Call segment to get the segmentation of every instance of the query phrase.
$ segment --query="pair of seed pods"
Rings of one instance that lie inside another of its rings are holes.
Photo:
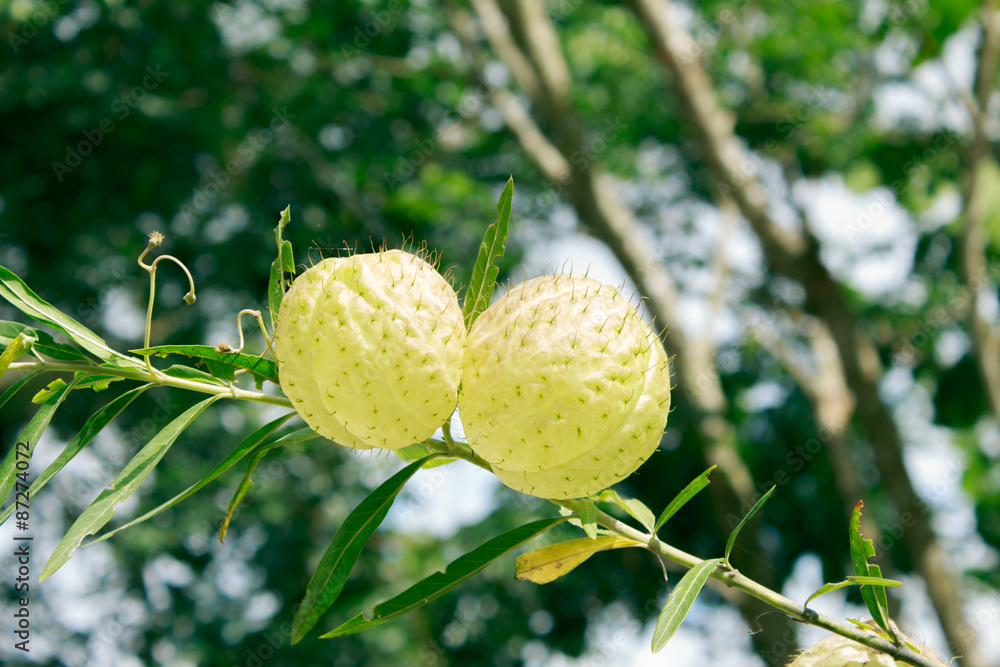
[[[427,439],[453,414],[456,405],[470,447],[490,464],[498,478],[514,490],[545,498],[562,499],[589,496],[629,476],[655,451],[666,424],[670,401],[668,361],[659,339],[627,299],[614,288],[577,274],[545,275],[513,287],[477,318],[468,332],[454,287],[425,260],[399,249],[323,260],[297,277],[281,303],[274,344],[281,386],[303,419],[320,434],[346,447],[396,449]]]

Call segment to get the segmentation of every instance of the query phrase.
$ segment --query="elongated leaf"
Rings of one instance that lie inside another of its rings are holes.
[[[710,484],[709,475],[717,466],[713,465],[691,482],[679,493],[674,498],[665,509],[656,521],[653,532],[657,532],[671,517],[699,492]]]
[[[425,443],[414,443],[414,444],[392,451],[402,460],[408,462],[415,461],[439,452]],[[440,456],[423,465],[424,469],[429,469],[449,464],[454,462],[458,459],[444,456]]]
[[[4,501],[14,484],[17,473],[18,443],[27,443],[27,455],[29,459],[33,453],[35,446],[50,422],[56,410],[74,387],[73,382],[62,387],[41,405],[15,440],[0,466],[0,504]],[[23,448],[19,451],[24,452]]]
[[[9,345],[19,334],[24,333],[36,339],[31,347],[35,351],[51,358],[63,361],[89,361],[88,357],[80,351],[72,346],[57,342],[48,332],[36,329],[20,323],[7,321],[0,321],[0,346]]]
[[[583,530],[591,539],[596,539],[597,535],[596,508],[593,502],[588,498],[584,498],[579,503],[579,508],[578,515],[580,519]]]
[[[99,536],[89,542],[84,546],[105,540],[119,532],[149,519],[178,504],[203,488],[240,460],[261,443],[296,413],[292,412],[282,416],[262,426],[246,438],[221,462],[200,480],[172,498],[137,518],[121,526]]]
[[[79,345],[102,360],[116,366],[128,368],[145,368],[142,361],[122,354],[109,347],[104,340],[78,322],[40,298],[17,276],[5,267],[0,266],[0,295],[28,316],[63,332]]]
[[[36,393],[31,399],[32,403],[40,404],[48,401],[53,396],[60,391],[66,386],[66,382],[60,378],[57,378],[49,383],[46,387]]]
[[[308,585],[304,599],[297,609],[292,623],[291,642],[294,644],[301,640],[326,612],[340,593],[364,546],[384,519],[398,494],[409,479],[425,464],[436,458],[439,454],[433,454],[410,464],[383,483],[364,499],[348,516],[338,530],[320,561],[315,572]]]
[[[269,450],[265,449],[254,452],[250,457],[245,473],[240,483],[229,502],[226,513],[220,525],[218,538],[221,544],[227,532],[230,523],[237,508],[252,486],[253,482],[251,477],[261,459],[264,457]]]
[[[0,356],[0,375],[2,375],[13,361],[22,356],[30,350],[32,344],[38,339],[28,334],[22,332],[10,342]]]
[[[505,252],[504,243],[507,237],[512,204],[513,180],[511,176],[498,199],[496,221],[487,228],[473,270],[470,283],[465,293],[463,311],[466,327],[470,327],[477,317],[489,306],[499,269],[493,262]]]
[[[703,561],[689,570],[676,585],[671,593],[654,629],[652,641],[652,653],[659,652],[665,646],[681,624],[691,608],[701,590],[717,566],[724,561],[722,558]]]
[[[213,347],[202,345],[165,345],[132,350],[133,354],[146,355],[155,355],[164,357],[170,354],[179,354],[199,359],[199,364],[203,364],[214,377],[228,381],[234,380],[236,370],[245,369],[253,375],[256,384],[259,389],[265,379],[277,385],[278,381],[277,366],[273,361],[259,357],[240,353],[219,352]]]
[[[846,580],[835,583],[827,583],[811,595],[806,601],[804,606],[808,606],[809,602],[823,595],[848,586],[855,585],[871,585],[877,587],[897,587],[903,585],[899,581],[869,576],[853,576],[848,576]]]
[[[316,432],[309,428],[303,428],[269,443],[259,444],[249,452],[250,456],[245,473],[227,508],[227,512],[220,525],[219,534],[219,541],[223,541],[229,525],[235,511],[238,506],[249,491],[253,484],[251,477],[259,462],[269,450],[279,447],[295,444],[320,437]]]
[[[186,427],[212,403],[223,397],[217,394],[191,407],[170,423],[143,447],[108,487],[102,491],[91,505],[82,513],[56,547],[41,573],[39,581],[45,580],[66,563],[85,537],[101,529],[116,513],[116,506],[131,496],[152,471]]]
[[[653,531],[655,518],[651,510],[643,503],[637,499],[627,499],[620,497],[618,493],[608,488],[599,495],[598,500],[602,502],[610,502],[616,505],[625,511],[649,531]]]
[[[34,371],[24,375],[17,380],[0,395],[0,409],[27,383],[43,371],[38,371]]]
[[[28,492],[29,498],[33,498],[39,490],[85,447],[92,441],[97,434],[140,394],[153,385],[147,384],[131,390],[115,398],[89,418],[82,429],[66,446],[60,454],[33,482]],[[0,514],[0,523],[4,523],[16,506],[12,504]]]
[[[277,257],[271,266],[268,290],[268,301],[272,330],[276,325],[278,320],[280,305],[287,288],[285,274],[290,273],[295,274],[294,255],[292,246],[289,241],[283,239],[283,229],[290,221],[290,205],[281,214],[278,225],[275,229],[276,242],[278,251]]]
[[[731,552],[739,533],[746,524],[768,500],[778,486],[772,486],[751,509],[732,532],[727,541],[724,560],[728,563]]]
[[[518,556],[516,560],[516,578],[540,584],[548,583],[568,573],[598,552],[625,547],[645,547],[644,543],[616,536],[601,536],[593,538],[581,538],[547,546]]]
[[[881,573],[878,566],[868,564],[868,559],[876,556],[872,540],[863,537],[860,528],[863,501],[859,501],[855,506],[850,523],[850,550],[856,576],[875,576],[881,578]],[[884,597],[884,588],[876,589],[867,585],[862,585],[860,591],[863,599],[873,619],[883,630],[892,635],[888,622],[887,605],[883,606],[881,601]],[[876,590],[881,590],[882,596],[876,595]]]
[[[481,546],[450,563],[443,572],[438,571],[395,597],[374,607],[370,614],[361,613],[320,638],[331,638],[350,635],[380,624],[414,610],[443,595],[482,570],[499,558],[529,540],[541,534],[567,519],[567,517],[553,517],[535,521],[508,531],[489,540]]]

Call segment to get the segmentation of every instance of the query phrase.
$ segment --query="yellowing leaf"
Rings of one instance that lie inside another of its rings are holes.
[[[520,555],[516,561],[516,579],[526,580],[541,584],[548,583],[566,574],[598,552],[617,548],[646,546],[640,542],[614,536],[600,536],[595,539],[587,537],[551,545]]]

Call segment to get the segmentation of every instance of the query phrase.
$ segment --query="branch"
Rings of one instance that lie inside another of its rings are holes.
[[[981,316],[978,306],[983,299],[992,298],[990,287],[992,282],[986,260],[987,234],[986,226],[988,189],[993,186],[987,180],[989,174],[985,160],[989,150],[989,139],[986,128],[986,119],[989,102],[996,85],[998,62],[1000,58],[1000,26],[997,17],[997,0],[985,0],[983,4],[983,34],[977,62],[974,103],[970,108],[974,131],[973,141],[965,156],[966,169],[963,208],[964,224],[959,242],[963,279],[970,294],[969,327],[975,350],[975,360],[990,408],[995,418],[1000,419],[1000,328]]]
[[[225,386],[173,377],[160,372],[152,373],[135,370],[73,362],[47,361],[21,362],[11,363],[8,368],[11,371],[48,371],[81,373],[92,375],[109,376],[169,386],[214,395],[224,395],[240,400],[246,400],[294,409],[288,398],[240,388],[231,385]]]
[[[738,143],[731,118],[719,105],[707,73],[698,57],[699,49],[688,34],[672,23],[670,0],[632,0],[635,12],[655,45],[660,58],[670,71],[679,104],[720,187],[729,191],[762,242],[765,256],[771,269],[801,283],[806,288],[806,309],[826,323],[835,339],[847,383],[854,389],[857,415],[873,445],[886,488],[900,515],[910,515],[916,522],[902,537],[918,569],[928,583],[928,591],[952,650],[963,656],[963,664],[971,666],[983,665],[974,641],[966,631],[959,585],[945,563],[925,508],[915,491],[904,462],[902,440],[892,415],[878,393],[877,378],[866,373],[857,342],[857,320],[832,276],[820,259],[817,242],[811,236],[792,236],[779,227],[769,214],[766,191],[755,175],[756,162]]]

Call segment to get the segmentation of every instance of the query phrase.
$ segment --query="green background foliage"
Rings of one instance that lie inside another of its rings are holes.
[[[0,2],[0,115],[0,261],[43,297],[123,350],[140,348],[148,277],[134,262],[154,229],[167,235],[166,251],[187,263],[198,287],[198,303],[185,306],[186,279],[174,266],[160,265],[153,345],[235,343],[235,314],[246,307],[265,311],[277,215],[290,205],[292,222],[284,230],[301,268],[325,257],[381,246],[429,248],[458,287],[468,284],[485,227],[495,219],[497,198],[512,173],[516,182],[507,251],[498,259],[501,281],[518,277],[521,265],[575,260],[560,253],[588,234],[575,211],[508,128],[490,95],[493,87],[514,87],[496,55],[472,52],[458,29],[472,11],[462,2],[167,1]],[[68,664],[108,664],[109,654],[154,664],[281,665],[523,665],[547,651],[617,662],[625,649],[594,645],[592,633],[603,614],[623,611],[631,635],[652,629],[666,589],[657,559],[636,548],[599,554],[549,586],[514,581],[512,558],[407,617],[351,637],[290,643],[291,620],[326,546],[351,509],[400,466],[394,456],[360,456],[314,441],[266,456],[222,546],[214,536],[241,472],[232,470],[194,498],[77,555],[57,575],[32,590],[39,659]],[[768,181],[780,193],[786,179],[833,179],[859,194],[881,186],[896,197],[915,239],[907,280],[885,292],[868,292],[835,273],[883,370],[904,369],[907,395],[887,398],[899,422],[935,431],[958,470],[950,479],[975,517],[975,530],[946,531],[952,551],[976,544],[992,555],[960,572],[965,586],[994,600],[999,579],[994,563],[1000,540],[997,415],[991,415],[972,353],[943,354],[955,340],[969,342],[960,295],[960,215],[948,206],[965,185],[967,126],[942,120],[950,93],[928,123],[902,113],[888,126],[879,114],[878,92],[975,38],[975,3],[896,4],[883,16],[869,3],[755,1],[683,4],[682,12],[740,139],[764,158]],[[716,237],[704,233],[703,216],[717,213],[717,185],[645,31],[627,3],[548,3],[573,82],[571,102],[584,128],[585,149],[569,158],[606,169],[683,293],[705,296],[698,275],[711,270]],[[802,304],[795,287],[753,258],[734,270],[723,300],[730,320],[715,361],[739,453],[760,492],[780,486],[732,550],[733,563],[761,562],[779,590],[805,554],[819,556],[825,582],[851,575],[848,530],[853,497],[844,497],[810,397],[771,346],[746,333],[748,313],[786,314]],[[550,505],[496,487],[488,516],[439,534],[382,529],[375,533],[320,630],[327,631],[502,532],[553,513]],[[32,511],[41,553],[49,550],[131,456],[200,397],[153,387],[124,409],[111,436],[95,439],[91,454],[40,495]],[[118,522],[161,504],[205,474],[244,437],[277,414],[232,405],[212,407],[178,440]],[[617,490],[643,500],[657,513],[707,466],[695,385],[680,385],[660,452]],[[660,532],[662,538],[701,557],[719,556],[735,523],[718,516],[718,497],[705,492],[692,499]],[[867,513],[878,526],[898,522],[865,430],[853,423],[847,437]],[[38,452],[48,461],[111,396],[78,390],[61,407]],[[0,451],[6,452],[35,408],[29,399],[52,378],[37,377],[0,411]],[[1000,211],[996,163],[988,160],[987,266],[1000,262]],[[914,572],[912,557],[898,537],[878,547],[884,576]],[[94,613],[90,623],[59,608],[67,595]],[[957,516],[933,493],[925,502],[947,520]],[[541,131],[558,135],[562,128],[532,107]],[[431,478],[430,497],[455,482],[453,475]],[[707,594],[706,605],[714,614],[727,607],[721,595]],[[788,345],[802,346],[801,329],[779,332]],[[416,490],[406,497],[417,512],[430,511]],[[8,304],[0,303],[0,319],[24,321]],[[865,235],[854,216],[839,233]],[[724,640],[749,651],[752,641],[742,634]],[[568,539],[580,533],[562,524],[551,535]],[[249,351],[265,347],[256,332],[247,336]],[[900,59],[898,71],[877,65],[886,56]],[[757,245],[743,231],[734,244]],[[757,659],[773,661],[759,641]],[[0,655],[20,660],[5,642]]]

